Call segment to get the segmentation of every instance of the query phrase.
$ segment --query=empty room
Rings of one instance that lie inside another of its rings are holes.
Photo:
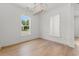
[[[0,3],[0,56],[79,56],[79,3]]]

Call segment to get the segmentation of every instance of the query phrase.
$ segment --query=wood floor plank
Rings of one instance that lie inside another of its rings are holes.
[[[3,48],[4,49],[0,50],[0,56],[78,56],[79,54],[79,38],[77,38],[76,41],[76,47],[74,49],[69,47],[65,45],[54,42],[42,39],[37,39],[30,41],[19,44],[7,47]]]

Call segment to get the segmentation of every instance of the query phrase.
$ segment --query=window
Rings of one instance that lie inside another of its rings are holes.
[[[60,15],[58,14],[50,18],[50,35],[52,35],[58,37],[60,36]]]
[[[30,21],[30,17],[28,16],[23,16],[25,15],[21,16],[20,15],[21,23],[21,31],[23,35],[28,34],[30,31],[30,23],[31,25]]]

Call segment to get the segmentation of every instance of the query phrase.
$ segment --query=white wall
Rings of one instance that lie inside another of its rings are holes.
[[[41,30],[42,36],[41,34],[42,38],[53,41],[65,44],[71,47],[72,47],[76,46],[74,44],[74,20],[72,12],[73,13],[72,9],[73,10],[71,7],[71,4],[65,4],[67,3],[60,5],[62,6],[52,8],[50,11],[48,10],[49,11],[41,16],[42,17],[40,27],[41,25]],[[50,36],[49,33],[50,30],[49,29],[50,25],[49,27],[50,23],[49,25],[50,21],[50,17],[56,15],[56,14],[60,14],[60,37],[58,37]]]
[[[20,29],[21,31],[19,16],[24,14],[25,12],[25,10],[18,7],[14,5],[10,4],[0,4],[0,33],[1,35],[0,40],[0,44],[1,46],[5,46],[13,44],[20,42],[29,40],[35,38],[39,37],[40,34],[41,36],[41,37],[49,40],[65,44],[71,47],[74,47],[74,33],[72,32],[74,32],[73,28],[74,30],[73,25],[74,27],[73,21],[74,23],[72,15],[73,12],[71,10],[71,5],[69,4],[61,4],[61,6],[52,8],[49,10],[44,14],[43,14],[40,16],[39,17],[31,14],[32,13],[28,13],[26,9],[26,15],[29,15],[32,19],[32,34],[27,36],[21,36]],[[50,21],[49,21],[51,16],[56,15],[56,14],[60,14],[61,22],[60,20],[61,25],[60,23],[60,28],[61,36],[59,37],[54,37],[49,35],[49,27],[50,27],[49,25]],[[50,6],[52,6],[51,4]]]
[[[0,36],[1,34],[0,39],[0,44],[1,46],[5,46],[13,44],[20,42],[25,41],[36,38],[39,36],[39,29],[38,26],[39,28],[38,24],[39,26],[38,16],[35,16],[30,13],[28,13],[28,11],[23,10],[25,9],[20,8],[15,5],[11,4],[5,4],[7,3],[3,4],[0,4]],[[31,17],[32,21],[32,33],[29,35],[25,36],[21,36],[21,31],[20,33],[21,29],[21,26],[19,17],[25,13],[26,11],[26,15]]]

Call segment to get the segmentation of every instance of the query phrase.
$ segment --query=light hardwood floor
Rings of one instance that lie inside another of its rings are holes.
[[[75,56],[79,55],[79,38],[77,38],[76,41],[76,47],[74,49],[64,45],[54,42],[42,39],[37,39],[27,42],[15,45],[3,48],[4,49],[0,50],[0,56]]]

